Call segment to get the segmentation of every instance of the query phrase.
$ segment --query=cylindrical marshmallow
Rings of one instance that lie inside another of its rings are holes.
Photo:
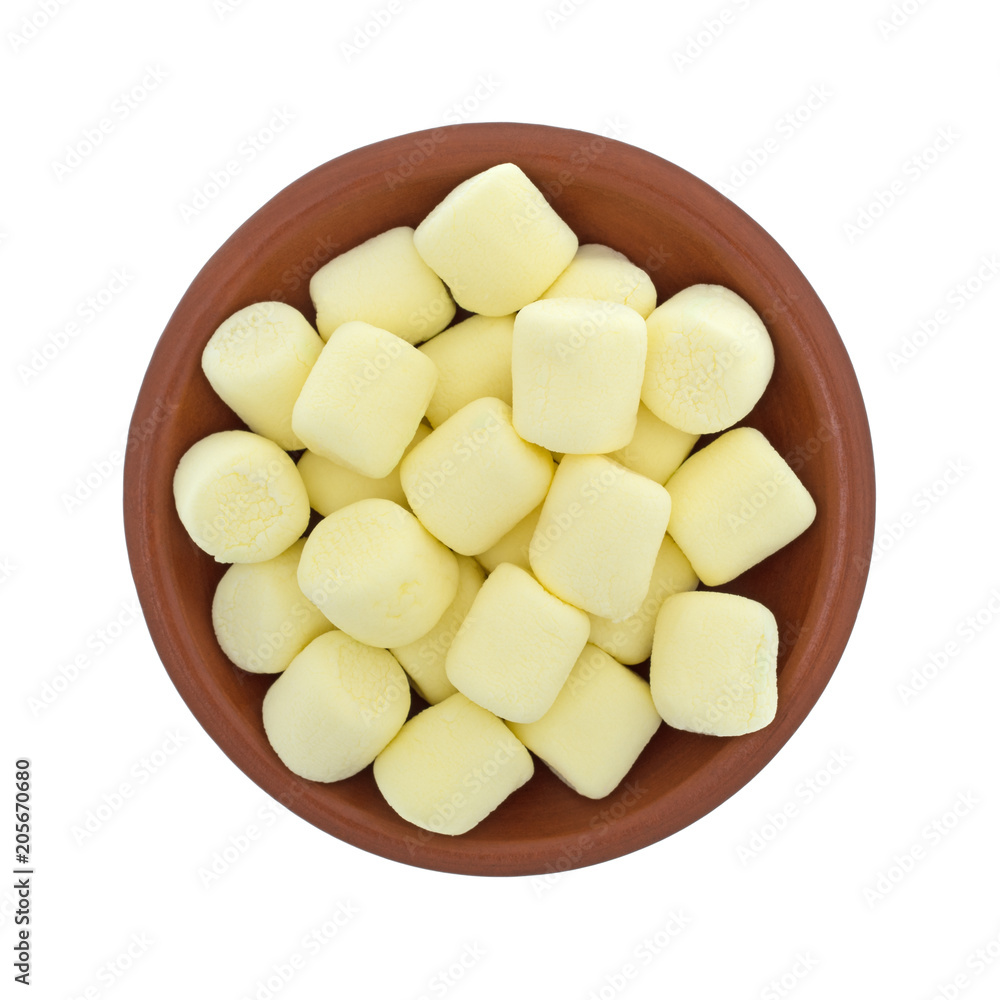
[[[681,431],[665,423],[653,414],[643,403],[639,404],[636,427],[633,437],[625,447],[610,453],[608,457],[662,485],[686,458],[700,436]]]
[[[453,414],[473,400],[484,397],[498,398],[510,405],[512,401],[511,359],[514,316],[495,317],[474,315],[446,330],[419,348],[437,365],[439,376],[435,390],[427,409],[426,418],[433,427],[437,427]]]
[[[456,556],[429,533],[412,514],[393,502],[377,498],[360,501],[337,511],[322,520],[308,536],[299,564],[298,583],[303,593],[339,628],[363,643],[383,647],[405,646],[431,630],[457,595],[458,567]]]
[[[503,719],[522,722],[536,721],[550,708],[588,639],[590,622],[586,614],[549,593],[530,574],[510,564],[502,564],[490,574],[477,595],[446,657],[447,678],[466,696]]]
[[[405,457],[400,466],[401,484],[411,508],[427,529],[456,552],[468,556],[485,550],[495,544],[542,501],[556,468],[547,450],[522,440],[512,427],[510,406],[500,400],[487,397],[471,402],[445,421]]]
[[[656,302],[656,290],[648,274],[629,260],[624,254],[600,244],[586,244],[580,246],[571,262],[555,281],[539,298],[582,298],[617,302],[632,308],[645,319],[654,309]]]
[[[602,456],[566,455],[559,464],[530,544],[529,557],[534,576],[552,593],[589,613],[617,622],[637,613],[649,589],[653,569],[671,514],[671,499],[664,487]]]
[[[408,506],[400,481],[398,464],[387,476],[378,479],[362,475],[306,449],[297,464],[308,494],[311,507],[324,516],[362,499],[379,498],[390,500],[404,507]],[[422,422],[418,427],[406,451],[408,451],[432,432],[431,428]]]
[[[396,467],[421,421],[436,384],[437,371],[432,361],[411,345],[383,329],[359,321],[342,324],[331,335],[309,375],[294,406],[292,420],[294,429],[308,449],[372,479],[385,477]]]
[[[202,369],[213,389],[252,431],[275,441],[284,450],[297,450],[304,444],[292,430],[291,421],[293,406],[312,367],[322,350],[323,342],[304,316],[295,308],[282,302],[266,301],[247,306],[232,315],[217,328],[203,350]]]
[[[546,299],[526,305],[515,318],[512,360],[514,426],[520,436],[555,452],[582,454],[602,454],[628,445],[635,431],[646,353],[646,328],[641,316],[634,310],[618,303],[581,299]]]
[[[426,831],[457,836],[471,830],[532,776],[534,767],[531,755],[498,718],[458,693],[412,717],[376,759],[373,770],[375,781],[386,801],[402,818]]]
[[[262,705],[264,730],[271,745],[288,770],[311,781],[330,782],[348,778],[370,764],[402,727],[410,707],[409,687],[403,670],[389,652],[360,643],[344,633],[333,630],[317,637],[306,647],[268,689]]]
[[[178,516],[194,542],[219,562],[230,563],[261,562],[278,556],[303,534],[309,521],[309,503],[304,485],[292,459],[273,441],[248,431],[234,430],[213,433],[195,443],[180,459],[173,480],[173,492]]]
[[[414,232],[414,243],[419,254],[446,283],[458,304],[470,312],[505,317],[538,298],[572,260],[578,245],[577,237],[546,201],[542,193],[515,163],[501,163],[460,183],[427,215]]]
[[[777,706],[777,662],[778,628],[773,614],[762,604],[742,596],[706,591],[675,594],[665,601],[657,617],[650,669],[650,685],[656,709],[667,724],[677,729],[719,736],[737,736],[760,730],[774,719]]]
[[[663,601],[675,593],[697,589],[699,581],[690,564],[671,537],[666,533],[656,558],[648,591],[638,611],[633,615],[617,623],[595,615],[590,615],[591,625],[590,642],[599,647],[623,664],[636,665],[647,659],[651,652],[656,618]]]
[[[532,723],[508,723],[509,728],[526,747],[541,758],[559,778],[580,794],[593,799],[603,798],[614,790],[630,770],[661,723],[647,683],[636,674],[593,645],[588,644],[580,656],[555,701],[543,717]]]
[[[363,321],[391,332],[411,344],[417,344],[433,336],[448,326],[455,313],[455,305],[441,280],[423,260],[414,247],[414,230],[409,227],[397,227],[384,232],[339,255],[315,272],[310,281],[310,295],[316,308],[318,331],[325,341],[339,325],[349,321]]]
[[[312,640],[332,627],[330,622],[302,593],[297,582],[297,569],[305,540],[299,540],[273,559],[258,563],[232,565],[219,581],[213,598],[212,617],[215,634],[223,651],[233,663],[245,670],[256,673],[278,673],[284,670],[295,656]]]
[[[810,526],[816,515],[816,505],[804,485],[758,429],[743,426],[724,433],[701,450],[690,456],[666,483],[673,502],[670,526],[671,534],[701,580],[711,587],[724,584],[788,544]]]
[[[485,571],[472,557],[458,556],[459,579],[456,597],[433,628],[414,642],[402,647],[393,647],[391,651],[406,671],[415,690],[430,704],[434,704],[453,694],[456,689],[446,676],[445,665],[447,653],[485,579]]]
[[[746,416],[761,397],[772,375],[774,364],[773,345],[764,324],[752,307],[736,293],[720,285],[699,284],[683,289],[654,310],[646,320],[649,341],[641,399],[655,415],[672,426],[692,434],[710,433],[728,428]]]

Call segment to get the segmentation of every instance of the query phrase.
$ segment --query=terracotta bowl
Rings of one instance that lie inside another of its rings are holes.
[[[682,169],[641,149],[583,132],[538,125],[491,123],[452,126],[389,139],[335,158],[292,183],[252,216],[206,263],[174,311],[156,347],[137,398],[124,474],[124,516],[130,563],[148,627],[166,670],[196,718],[234,763],[268,793],[323,831],[370,852],[415,866],[475,875],[517,875],[556,872],[611,859],[659,841],[705,815],[748,782],[777,752],[813,707],[840,659],[860,606],[872,547],[874,524],[874,468],[869,428],[855,373],[833,323],[807,280],[775,241],[726,197]],[[298,779],[284,768],[264,738],[261,701],[273,677],[248,674],[229,663],[214,638],[210,612],[214,588],[225,568],[194,546],[177,518],[172,497],[172,472],[185,449],[210,432],[242,426],[212,391],[199,366],[202,347],[223,318],[254,301],[282,299],[314,319],[307,279],[324,261],[393,226],[416,225],[452,187],[479,170],[513,160],[535,181],[583,242],[610,244],[650,272],[661,300],[698,281],[725,284],[749,301],[765,319],[776,348],[776,368],[765,395],[744,423],[758,427],[791,464],[818,503],[814,526],[790,545],[722,589],[756,598],[774,611],[780,630],[778,714],[771,726],[739,738],[713,738],[661,727],[623,784],[603,801],[579,797],[539,764],[534,778],[471,832],[458,838],[423,832],[401,819],[384,803],[369,768],[342,783],[322,784]]]

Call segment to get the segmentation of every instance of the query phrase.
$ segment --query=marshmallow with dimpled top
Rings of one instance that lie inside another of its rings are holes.
[[[536,577],[551,593],[589,613],[617,622],[637,613],[648,592],[654,566],[671,514],[671,497],[664,487],[600,455],[566,455],[557,469],[530,545],[529,560]]]
[[[573,260],[557,279],[539,298],[582,298],[617,302],[632,308],[645,319],[654,309],[656,302],[656,290],[648,274],[629,260],[624,254],[600,244],[586,244],[579,247]]]
[[[786,545],[808,528],[816,516],[816,505],[804,485],[759,430],[745,426],[726,432],[684,462],[666,484],[674,505],[669,530],[701,580],[711,587],[724,584]]]
[[[559,778],[580,794],[593,799],[603,798],[614,790],[630,770],[661,723],[647,683],[632,671],[595,646],[588,643],[552,706],[541,719],[531,723],[508,723],[510,729],[525,746],[541,758]]]
[[[458,693],[410,718],[387,747],[375,758],[373,777],[385,800],[402,818],[427,831],[447,835],[460,835],[472,829],[533,776],[534,765],[530,754],[498,717]]]
[[[536,721],[550,708],[588,639],[590,621],[584,613],[549,593],[530,574],[511,564],[502,564],[485,580],[446,656],[446,672],[449,680],[466,696],[503,719],[522,722]]]
[[[450,328],[419,348],[437,365],[439,375],[434,394],[427,408],[426,418],[433,427],[437,427],[453,414],[473,400],[484,397],[498,398],[510,405],[512,401],[511,363],[514,316],[493,317],[474,315]]]
[[[344,323],[331,335],[311,371],[293,408],[292,427],[309,450],[363,475],[378,479],[389,475],[400,460],[419,426],[436,385],[437,371],[432,361],[411,345],[387,331],[359,321]]]
[[[743,596],[705,591],[697,591],[673,595],[664,602],[657,619],[650,668],[650,685],[655,706],[666,724],[678,729],[719,736],[743,735],[761,729],[774,719],[777,706],[777,659],[778,631],[775,617],[765,606]]]
[[[556,466],[547,450],[522,440],[512,427],[510,406],[500,400],[488,397],[472,401],[440,425],[405,457],[400,467],[401,484],[412,510],[430,532],[461,555],[473,555],[494,545],[543,500]]]
[[[610,453],[608,457],[660,484],[664,484],[689,454],[699,437],[673,428],[658,418],[641,402],[638,409],[636,428],[632,439],[625,447]]]
[[[345,322],[359,320],[389,331],[411,344],[417,344],[432,337],[449,325],[455,313],[455,305],[441,280],[422,259],[414,247],[414,229],[404,226],[390,229],[339,255],[320,268],[311,278],[309,292],[316,309],[318,330],[324,340],[328,340],[333,331]]]
[[[689,562],[670,536],[666,534],[656,558],[648,591],[638,611],[633,615],[617,623],[594,615],[590,615],[591,623],[590,642],[599,647],[622,663],[632,665],[641,663],[650,656],[657,614],[664,601],[672,594],[696,589],[699,581]]]
[[[338,627],[363,643],[384,647],[405,646],[429,632],[456,597],[459,574],[456,556],[429,533],[410,512],[387,500],[372,498],[342,508],[322,520],[308,536],[299,564],[298,583],[303,593]]]
[[[515,163],[502,163],[471,177],[454,188],[419,224],[413,238],[419,255],[445,281],[458,304],[470,312],[491,316],[508,316],[539,297],[572,260],[579,244],[575,235],[546,201],[542,193]]]
[[[555,452],[582,454],[602,454],[628,445],[635,431],[645,361],[647,336],[643,319],[635,310],[615,302],[568,298],[540,300],[524,307],[515,318],[512,357],[514,427],[520,436]]]
[[[297,655],[267,691],[262,704],[263,724],[268,740],[280,759],[294,773],[312,781],[329,782],[346,779],[369,765],[403,726],[411,702],[405,674],[389,651],[368,646],[335,629],[318,637]]]
[[[315,637],[331,629],[330,621],[302,594],[297,582],[297,570],[304,542],[299,540],[275,558],[264,562],[231,565],[216,586],[212,607],[213,627],[221,648],[230,660],[242,669],[255,673],[278,673],[285,669],[294,657]]]
[[[250,430],[274,441],[283,449],[295,450],[304,446],[291,427],[292,409],[306,379],[324,344],[315,330],[298,310],[282,302],[266,301],[245,307],[226,319],[212,335],[202,353],[202,369],[216,393],[244,422]]]
[[[362,499],[379,498],[390,500],[404,507],[408,506],[400,481],[398,464],[387,477],[375,478],[364,476],[306,449],[299,460],[297,466],[307,490],[311,507],[324,516]],[[406,453],[431,433],[431,427],[421,422],[407,448]]]
[[[173,478],[173,492],[178,516],[194,542],[219,562],[232,563],[260,562],[274,558],[302,536],[309,521],[309,504],[305,487],[292,459],[273,441],[248,431],[233,430],[213,433],[195,442],[180,459]]]
[[[772,341],[760,317],[747,302],[731,290],[719,285],[698,284],[685,288],[656,308],[646,320],[649,340],[641,399],[658,418],[679,429],[692,434],[712,433],[729,427],[747,415],[763,394],[773,372],[774,356]]]
[[[459,579],[456,597],[433,628],[414,642],[404,646],[393,647],[391,651],[406,671],[415,690],[430,704],[434,704],[453,694],[456,689],[447,678],[445,664],[447,653],[485,579],[484,569],[472,557],[458,556]]]
[[[476,555],[476,559],[489,573],[502,563],[511,563],[523,569],[527,572],[531,572],[529,557],[530,542],[541,513],[541,503],[492,547]]]

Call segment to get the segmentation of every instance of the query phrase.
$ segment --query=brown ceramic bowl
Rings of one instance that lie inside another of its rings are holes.
[[[150,633],[168,673],[194,715],[227,755],[258,785],[309,822],[348,843],[397,861],[443,871],[484,875],[540,874],[593,864],[655,843],[702,817],[747,783],[778,751],[810,711],[838,663],[856,618],[866,579],[874,531],[874,472],[871,440],[862,398],[848,355],[825,308],[791,259],[757,224],[721,194],[679,167],[638,148],[582,132],[537,125],[491,123],[452,126],[389,139],[335,158],[288,186],[251,217],[208,261],[181,300],[159,340],[138,395],[124,474],[124,518],[131,567]],[[661,300],[693,282],[723,283],[739,293],[763,315],[776,347],[776,368],[767,392],[745,422],[759,428],[792,465],[817,502],[818,519],[798,540],[722,589],[756,598],[774,611],[780,630],[778,714],[771,725],[747,737],[714,738],[661,727],[623,784],[603,801],[588,800],[572,792],[540,764],[531,780],[475,829],[460,837],[428,834],[400,819],[381,798],[369,768],[347,781],[321,785],[287,772],[267,743],[261,721],[261,701],[273,677],[243,673],[225,658],[214,637],[210,611],[215,585],[225,569],[193,544],[176,516],[172,495],[173,470],[185,449],[210,432],[242,426],[212,391],[199,366],[203,346],[222,319],[256,300],[283,299],[314,319],[307,279],[324,261],[391,227],[416,224],[454,185],[481,170],[504,161],[514,161],[539,185],[582,242],[611,244],[650,272]]]

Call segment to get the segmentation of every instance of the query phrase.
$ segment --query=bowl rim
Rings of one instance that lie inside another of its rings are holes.
[[[821,571],[839,582],[838,602],[823,606],[815,593],[808,609],[809,628],[800,635],[788,657],[812,663],[808,675],[798,672],[799,684],[783,694],[794,708],[757,733],[730,739],[726,752],[717,753],[697,783],[683,782],[668,799],[644,803],[617,822],[614,838],[601,839],[556,835],[524,841],[485,841],[416,833],[420,848],[370,827],[363,809],[347,804],[333,817],[307,781],[289,781],[288,771],[250,751],[221,698],[199,682],[195,650],[171,626],[159,595],[169,583],[159,552],[166,551],[164,518],[158,516],[149,474],[155,451],[147,435],[126,451],[123,488],[125,534],[130,566],[150,636],[166,671],[195,718],[229,758],[260,787],[311,824],[361,849],[401,863],[445,872],[479,875],[538,875],[552,871],[552,857],[569,859],[571,869],[617,858],[660,841],[709,813],[749,782],[785,744],[815,704],[839,662],[855,624],[867,580],[875,528],[875,470],[871,435],[860,387],[846,349],[825,307],[797,265],[760,225],[716,189],[670,161],[637,146],[579,130],[517,122],[489,122],[441,126],[380,140],[330,159],[288,184],[249,217],[209,258],[177,304],[157,342],[139,390],[129,429],[129,442],[165,399],[176,398],[182,386],[171,366],[172,332],[198,322],[201,290],[239,280],[239,260],[270,233],[294,227],[322,201],[368,174],[382,175],[400,152],[461,137],[462,144],[491,149],[513,147],[542,149],[554,137],[583,146],[599,141],[626,177],[654,168],[663,181],[656,195],[674,201],[676,212],[697,216],[699,226],[735,248],[765,281],[754,247],[780,263],[788,300],[809,311],[811,324],[800,333],[838,361],[839,380],[817,379],[826,411],[838,416],[833,433],[840,502],[826,512],[830,523],[824,538]],[[672,192],[695,193],[698,204],[710,206],[711,215]]]

